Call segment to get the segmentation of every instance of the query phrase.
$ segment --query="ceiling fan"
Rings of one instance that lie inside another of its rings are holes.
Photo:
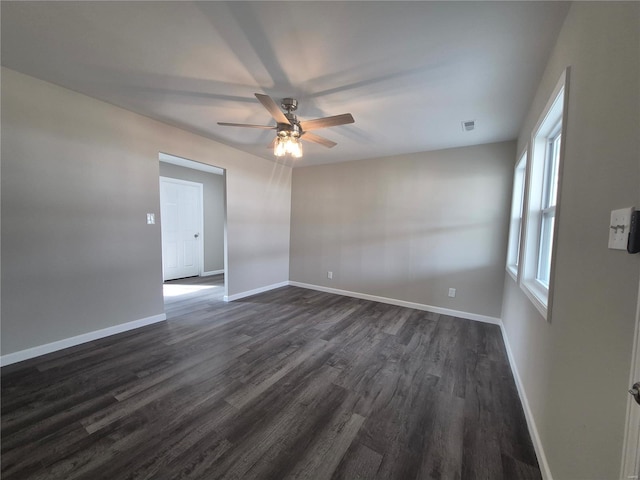
[[[276,130],[277,135],[268,148],[274,148],[274,154],[279,157],[289,154],[297,159],[302,156],[301,138],[330,148],[334,147],[337,143],[311,132],[313,130],[353,123],[354,119],[350,113],[309,120],[299,120],[293,112],[297,110],[298,103],[296,99],[290,98],[284,98],[281,103],[282,110],[270,96],[262,94],[255,93],[256,97],[276,121],[278,125],[272,126],[219,122],[217,125]]]

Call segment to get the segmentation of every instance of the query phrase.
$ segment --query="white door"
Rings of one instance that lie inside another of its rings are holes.
[[[631,395],[628,399],[627,412],[627,419],[622,464],[622,479],[640,479],[640,405]],[[640,364],[640,284],[639,286],[637,304],[635,338],[632,357],[631,375],[630,378],[631,389],[630,393],[640,390]]]
[[[201,265],[202,225],[203,221],[202,208],[202,184],[164,177],[160,177],[161,222],[163,270],[163,280],[168,280],[200,275]]]

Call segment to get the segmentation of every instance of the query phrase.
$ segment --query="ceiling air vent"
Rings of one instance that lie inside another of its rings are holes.
[[[475,129],[475,120],[471,120],[469,121],[465,121],[461,122],[463,131],[471,131]]]

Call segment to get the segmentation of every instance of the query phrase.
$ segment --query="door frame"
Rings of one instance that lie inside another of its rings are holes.
[[[203,187],[202,183],[162,176],[159,176],[160,185],[163,182],[175,183],[198,188],[199,208],[200,212],[198,225],[199,231],[199,235],[197,239],[198,243],[197,249],[199,258],[197,264],[198,272],[198,276],[201,276],[204,271],[204,210]],[[165,266],[164,257],[164,238],[162,234],[162,215],[161,217],[161,226],[160,231],[161,235],[162,255],[162,274],[163,282],[165,281],[164,266]],[[160,205],[162,211],[162,189],[160,186]]]
[[[627,395],[627,408],[621,470],[621,479],[625,480],[638,479],[640,472],[640,407],[630,395]],[[635,382],[640,381],[640,283],[639,281],[635,325],[634,341],[632,353],[632,359],[629,382],[629,389]]]

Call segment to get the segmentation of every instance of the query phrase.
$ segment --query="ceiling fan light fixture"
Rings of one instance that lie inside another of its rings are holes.
[[[285,145],[286,139],[280,136],[277,136],[276,139],[274,146],[274,155],[277,157],[283,157],[286,153],[286,149]]]
[[[293,136],[283,136],[278,133],[274,146],[274,155],[277,157],[282,157],[286,155],[290,155],[294,158],[302,158],[302,146],[300,141],[298,141],[298,138]]]
[[[290,153],[294,158],[301,158],[302,156],[302,143],[296,139],[294,139],[294,141],[290,143],[292,145]]]

